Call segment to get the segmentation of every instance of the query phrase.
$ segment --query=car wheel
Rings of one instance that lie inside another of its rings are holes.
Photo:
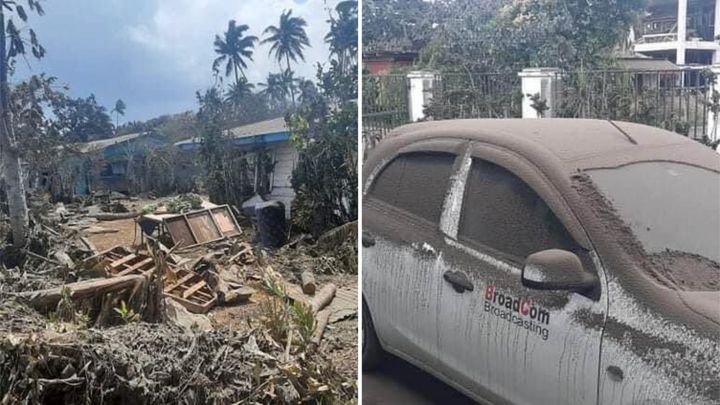
[[[363,371],[371,371],[377,368],[382,358],[383,353],[376,334],[368,307],[363,300],[362,325],[362,367]]]

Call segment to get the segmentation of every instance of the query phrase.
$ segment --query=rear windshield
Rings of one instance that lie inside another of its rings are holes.
[[[668,274],[672,282],[683,289],[696,290],[719,290],[720,269],[717,264],[720,260],[720,174],[706,169],[672,162],[644,162],[611,169],[599,169],[586,171],[604,197],[608,199],[624,223],[628,225],[646,252],[674,274]]]

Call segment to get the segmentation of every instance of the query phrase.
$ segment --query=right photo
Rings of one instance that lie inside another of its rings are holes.
[[[720,114],[720,0],[627,0],[623,1],[549,0],[362,0],[362,8],[361,317],[362,404],[719,404],[720,398],[720,164],[718,125]]]

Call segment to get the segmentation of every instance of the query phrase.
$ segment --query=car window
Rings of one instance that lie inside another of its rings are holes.
[[[561,223],[538,194],[533,191],[526,183],[509,171],[493,163],[474,158],[465,189],[459,232],[459,239],[492,248],[512,260],[521,263],[532,253],[548,249],[561,249],[578,252],[579,247]]]
[[[434,152],[403,153],[386,166],[378,176],[369,194],[373,197],[434,223],[438,223],[440,217],[449,179],[456,156],[454,154]]]

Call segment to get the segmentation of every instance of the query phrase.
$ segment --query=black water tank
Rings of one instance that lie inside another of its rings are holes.
[[[282,246],[286,241],[287,226],[285,216],[285,208],[283,203],[275,200],[263,202],[255,205],[255,214],[258,232],[258,239],[263,246],[270,248],[276,248]]]

